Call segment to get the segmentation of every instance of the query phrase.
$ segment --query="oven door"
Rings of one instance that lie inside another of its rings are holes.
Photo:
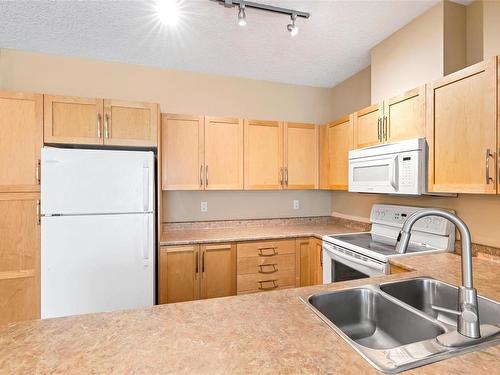
[[[323,242],[323,280],[325,284],[333,282],[347,281],[352,280],[387,274],[388,268],[387,264],[362,255],[332,244]]]
[[[382,155],[367,157],[363,157],[349,160],[349,192],[355,192],[384,193],[398,193],[398,154],[391,155]]]

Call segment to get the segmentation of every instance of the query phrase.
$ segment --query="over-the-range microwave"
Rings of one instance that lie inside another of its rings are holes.
[[[418,138],[399,142],[380,145],[349,151],[349,183],[348,190],[352,192],[412,195],[420,195],[426,193],[427,142],[422,138]]]

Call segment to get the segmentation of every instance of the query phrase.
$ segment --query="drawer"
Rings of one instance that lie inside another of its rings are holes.
[[[262,274],[258,273],[242,275],[237,275],[237,289],[238,293],[243,292],[256,291],[254,292],[278,289],[284,287],[295,287],[296,277],[295,270],[281,270],[271,274]]]
[[[252,257],[256,257],[256,256],[264,258],[267,257],[271,257],[276,255],[289,254],[295,253],[295,239],[287,239],[283,240],[251,242],[237,243],[237,258]]]
[[[296,267],[296,257],[294,253],[292,254],[284,254],[266,257],[241,257],[237,259],[237,275],[253,274],[257,273],[262,274],[272,274],[279,271],[290,270],[295,271]]]

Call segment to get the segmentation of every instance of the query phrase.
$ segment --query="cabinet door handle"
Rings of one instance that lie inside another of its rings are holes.
[[[285,184],[288,188],[288,167],[285,167]]]
[[[104,129],[104,136],[107,140],[109,137],[110,132],[109,129],[109,114],[107,113],[105,114]]]
[[[199,255],[198,251],[196,251],[194,252],[195,268],[195,280],[197,279],[199,271]]]
[[[205,255],[206,251],[203,251],[202,254],[202,274],[206,273],[205,272]]]
[[[485,164],[486,168],[486,184],[490,184],[493,180],[493,179],[490,175],[490,158],[494,158],[494,156],[491,152],[491,150],[489,147],[486,151],[486,160]]]
[[[386,139],[387,141],[389,137],[390,139],[390,123],[389,125],[387,116],[384,116],[384,121],[386,132]]]
[[[385,116],[383,116],[383,126],[382,124],[383,132],[383,140],[387,141],[388,138],[387,137],[388,132],[387,131],[387,117]]]
[[[41,211],[40,207],[41,203],[40,200],[37,200],[36,203],[36,210],[37,224],[40,225],[41,221]]]
[[[378,118],[377,124],[378,138],[379,141],[382,141],[381,136],[381,118]]]
[[[203,185],[203,165],[200,165],[200,187],[204,186]]]
[[[40,178],[41,172],[41,164],[40,159],[38,159],[36,164],[35,177],[37,186],[38,185],[40,185],[41,181],[41,176]]]
[[[209,181],[208,169],[208,165],[206,165],[205,168],[205,182],[206,182],[205,186],[208,187]]]
[[[280,168],[279,176],[280,184],[282,187],[284,184],[284,180],[283,176],[284,176],[283,172],[283,168]]]
[[[101,115],[99,112],[97,115],[97,127],[96,132],[97,138],[101,138]]]

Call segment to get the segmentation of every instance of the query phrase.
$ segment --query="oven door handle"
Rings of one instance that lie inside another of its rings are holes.
[[[325,250],[329,251],[332,255],[335,259],[335,257],[346,260],[347,261],[368,267],[372,269],[374,269],[383,273],[385,273],[386,267],[386,265],[371,260],[367,261],[360,260],[354,257],[352,257],[343,253],[339,251],[335,251],[335,250],[327,246],[324,246]]]

